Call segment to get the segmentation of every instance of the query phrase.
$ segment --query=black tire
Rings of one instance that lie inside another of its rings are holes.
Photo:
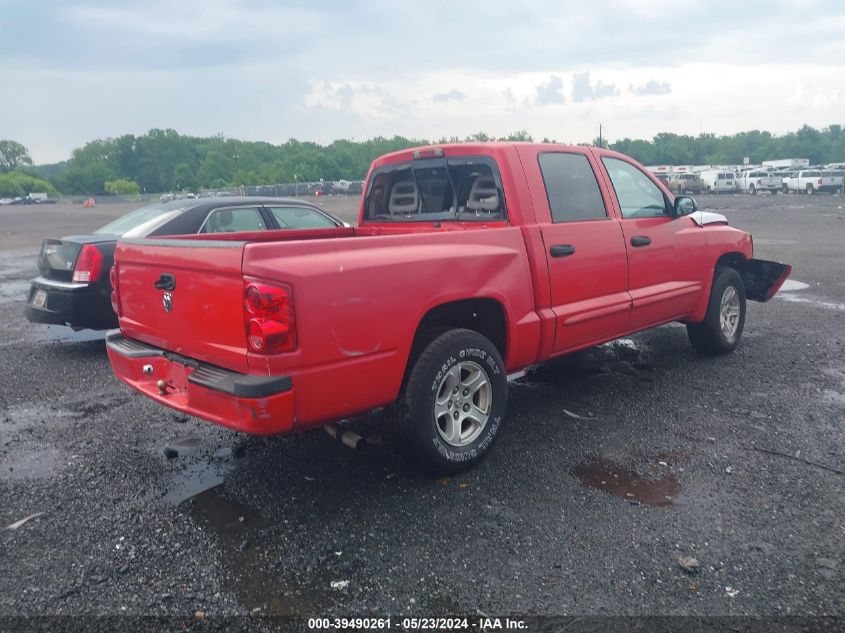
[[[755,185],[751,184],[753,185],[750,185],[750,194],[753,195],[757,195],[757,191]]]
[[[782,184],[782,191],[785,195],[786,194],[789,192],[788,185],[786,184]]]
[[[407,376],[401,395],[388,417],[388,427],[395,446],[400,453],[409,458],[429,474],[436,475],[452,474],[472,468],[484,458],[497,439],[507,408],[508,388],[506,371],[499,351],[488,339],[475,331],[464,329],[453,329],[440,334],[428,343],[413,363]],[[484,373],[490,387],[490,401],[487,407],[488,417],[475,438],[465,445],[457,446],[446,441],[435,416],[435,403],[448,371],[459,363],[473,363]]]
[[[720,267],[715,270],[714,280],[704,320],[699,323],[686,325],[689,339],[695,349],[700,353],[706,355],[718,355],[730,353],[737,347],[741,338],[746,314],[746,298],[744,286],[741,276],[736,269],[727,267]],[[739,313],[735,328],[731,336],[726,336],[721,327],[721,305],[724,294],[732,287],[738,295]]]
[[[772,188],[774,189],[771,189],[771,193],[773,196],[778,194],[778,190],[776,188]]]
[[[809,195],[813,195],[814,193],[814,189],[813,185],[810,184],[806,186],[806,193]]]

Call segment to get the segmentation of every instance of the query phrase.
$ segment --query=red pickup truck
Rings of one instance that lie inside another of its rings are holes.
[[[397,447],[430,472],[449,473],[471,467],[490,452],[506,413],[508,380],[535,363],[671,321],[686,322],[691,343],[703,354],[728,353],[738,345],[746,314],[745,300],[768,301],[791,272],[789,265],[753,259],[751,235],[730,227],[722,215],[698,211],[693,198],[673,196],[660,181],[629,157],[602,149],[546,144],[478,143],[408,149],[382,157],[372,164],[360,205],[358,226],[333,228],[119,241],[112,270],[113,304],[121,327],[107,335],[108,354],[115,373],[124,382],[162,404],[240,431],[257,434],[286,433],[385,407]]]

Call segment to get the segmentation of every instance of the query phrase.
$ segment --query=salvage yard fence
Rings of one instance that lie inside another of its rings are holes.
[[[222,189],[203,189],[195,193],[181,192],[164,192],[132,194],[128,195],[101,193],[93,195],[65,195],[60,197],[62,201],[81,205],[85,200],[93,199],[98,203],[110,203],[131,202],[136,203],[153,202],[193,198],[207,198],[231,196],[280,197],[307,197],[311,196],[356,197],[361,195],[363,188],[363,181],[345,182],[341,183],[325,182],[303,182],[245,186]]]

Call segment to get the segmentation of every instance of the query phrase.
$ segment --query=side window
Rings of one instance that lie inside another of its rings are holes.
[[[593,170],[586,156],[578,154],[555,152],[539,154],[538,159],[547,194],[553,222],[557,223],[583,220],[606,219],[607,214]]]
[[[295,206],[287,206],[285,207],[268,207],[282,229],[330,228],[336,226],[332,220],[315,210],[307,207]]]
[[[258,209],[253,207],[244,208],[227,208],[214,210],[209,214],[199,232],[205,233],[247,232],[266,230],[267,227]]]
[[[603,158],[602,160],[608,172],[620,205],[623,218],[661,217],[667,215],[666,202],[662,191],[646,176],[638,169],[632,165],[622,160],[610,158]]]

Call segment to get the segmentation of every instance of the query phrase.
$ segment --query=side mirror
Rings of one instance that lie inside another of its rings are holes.
[[[686,196],[679,196],[674,199],[674,216],[679,217],[689,215],[697,210],[697,206],[695,201],[693,198]]]

